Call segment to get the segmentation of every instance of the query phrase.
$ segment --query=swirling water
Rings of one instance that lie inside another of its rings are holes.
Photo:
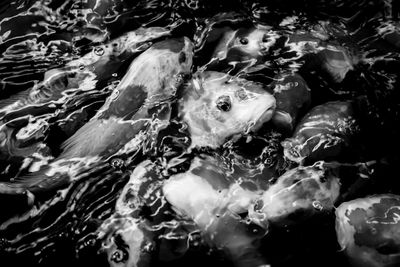
[[[104,55],[103,45],[127,32],[143,27],[166,27],[173,37],[188,36],[196,45],[194,69],[200,69],[209,62],[209,47],[206,42],[213,25],[225,25],[233,27],[254,25],[270,29],[272,35],[280,36],[311,33],[324,35],[322,39],[347,48],[355,66],[340,83],[333,82],[316,67],[301,68],[308,48],[293,46],[285,50],[277,47],[264,58],[260,68],[252,69],[251,65],[242,72],[232,74],[268,84],[279,74],[299,71],[312,89],[317,91],[313,106],[331,100],[356,99],[361,116],[362,135],[353,152],[359,161],[383,159],[391,164],[374,170],[374,175],[380,179],[373,188],[362,189],[369,193],[400,192],[391,176],[398,161],[399,135],[396,125],[400,122],[399,76],[400,72],[400,38],[399,9],[396,1],[339,0],[335,1],[309,0],[258,1],[182,0],[175,1],[71,0],[8,0],[0,2],[0,60],[1,100],[13,99],[32,87],[40,87],[47,71],[65,66],[92,52],[101,59]],[[107,266],[107,261],[99,251],[99,242],[94,234],[102,223],[113,214],[116,200],[135,165],[145,158],[175,158],[179,163],[188,141],[179,121],[172,121],[169,129],[164,131],[161,138],[147,142],[139,153],[120,155],[99,161],[88,169],[78,170],[76,182],[52,195],[46,195],[27,214],[25,210],[26,197],[1,196],[0,255],[5,266],[20,266],[93,265]],[[78,78],[89,81],[70,91],[62,101],[51,99],[42,103],[26,103],[12,111],[0,105],[0,180],[6,181],[25,173],[34,166],[48,163],[60,153],[60,145],[94,115],[122,78],[130,62],[149,46],[145,46],[120,59],[120,65],[112,70],[107,77],[93,86],[85,73],[87,65],[78,66]],[[267,235],[263,250],[274,266],[290,266],[306,264],[310,266],[344,266],[345,261],[338,250],[332,220],[326,220],[320,225],[307,226],[307,231],[278,229]],[[280,173],[286,163],[281,160],[279,144],[283,135],[263,128],[258,134],[249,135],[235,142],[230,141],[217,151],[204,151],[222,155],[222,160],[235,172],[251,176],[263,175],[270,178],[269,167]],[[217,262],[222,265],[231,266],[217,251],[211,251],[197,242],[196,232],[181,236],[190,248],[184,256],[167,262],[156,260],[155,266],[198,266]],[[180,222],[166,222],[164,228],[179,229]],[[164,237],[174,239],[180,233],[176,232]],[[222,19],[217,16],[225,12],[232,15]]]

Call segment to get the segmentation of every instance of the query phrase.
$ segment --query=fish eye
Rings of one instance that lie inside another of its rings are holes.
[[[128,258],[128,253],[127,255],[126,251],[120,249],[116,249],[111,256],[111,261],[116,262],[114,263],[118,263],[125,262]]]
[[[247,45],[248,43],[248,39],[244,37],[241,37],[243,38],[239,38],[241,39],[239,40],[242,45]]]
[[[222,111],[227,112],[231,109],[231,100],[229,96],[220,96],[217,100],[216,104],[218,109]]]

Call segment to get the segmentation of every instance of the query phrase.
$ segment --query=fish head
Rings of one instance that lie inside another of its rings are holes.
[[[108,262],[110,267],[143,267],[148,266],[151,258],[151,251],[153,247],[153,243],[148,231],[145,230],[141,222],[130,217],[123,217],[117,218],[113,217],[107,221],[101,232],[100,238],[103,239],[102,246],[102,250],[106,253]]]
[[[203,72],[198,75],[192,80],[188,90],[183,98],[181,106],[181,111],[183,114],[183,119],[188,125],[192,141],[192,146],[200,146],[217,147],[223,144],[225,140],[229,137],[240,135],[257,130],[266,122],[270,120],[274,112],[276,104],[275,98],[268,92],[263,89],[261,85],[222,73],[216,72]]]
[[[249,210],[249,217],[255,223],[263,227],[269,223],[273,223],[277,225],[291,225],[307,218],[315,213],[332,209],[335,202],[339,195],[340,189],[339,179],[329,169],[325,169],[324,162],[318,162],[311,166],[304,167],[300,166],[288,171],[278,178],[277,182],[267,190],[262,195]]]
[[[252,27],[250,28],[242,28],[237,31],[234,37],[229,46],[229,50],[227,54],[227,58],[231,60],[245,60],[256,59],[262,56],[274,45],[277,38],[276,34],[268,29]]]

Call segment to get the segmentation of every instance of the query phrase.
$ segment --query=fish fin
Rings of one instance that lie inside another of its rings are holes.
[[[63,143],[61,147],[63,151],[59,158],[68,158],[92,156],[98,156],[103,153],[108,152],[112,153],[119,149],[124,144],[135,136],[137,132],[135,129],[141,128],[137,124],[130,121],[126,121],[116,118],[110,118],[108,119],[96,119],[90,121],[82,127],[72,136]],[[137,122],[141,124],[145,122]]]
[[[44,167],[38,171],[20,177],[16,177],[13,181],[0,183],[0,194],[9,195],[20,195],[25,194],[34,193],[41,193],[48,192],[54,190],[63,186],[69,182],[69,175],[65,174],[61,174],[57,173],[49,177],[46,173],[50,168],[48,167]]]

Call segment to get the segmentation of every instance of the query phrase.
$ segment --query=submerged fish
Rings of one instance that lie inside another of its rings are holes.
[[[245,176],[241,181],[228,176],[226,166],[225,168],[214,158],[207,157],[203,159],[197,158],[194,159],[190,168],[187,172],[171,176],[165,183],[162,188],[165,198],[175,211],[181,216],[190,218],[201,231],[204,238],[210,245],[226,252],[229,258],[232,259],[236,266],[261,266],[266,264],[265,259],[258,253],[257,241],[261,236],[249,230],[247,223],[241,220],[240,214],[246,213],[248,208],[262,191],[262,186],[253,181],[247,180]]]
[[[192,143],[191,147],[208,147],[215,148],[221,146],[226,140],[226,139],[235,135],[242,135],[247,132],[257,130],[266,122],[270,120],[274,112],[276,103],[275,98],[263,88],[260,84],[231,76],[223,73],[207,71],[196,75],[192,81],[186,86],[180,105],[180,111],[182,119],[188,126]]]
[[[89,53],[80,58],[67,63],[65,67],[58,69],[51,69],[44,74],[44,80],[32,88],[14,95],[7,99],[0,100],[0,118],[9,113],[29,107],[53,102],[63,103],[68,92],[83,91],[92,90],[96,88],[96,84],[103,82],[110,78],[130,56],[147,48],[151,45],[151,41],[160,37],[168,35],[169,31],[163,28],[155,27],[146,29],[140,28],[134,31],[129,32],[109,42],[108,44],[97,46]]]
[[[253,232],[247,224],[241,219],[240,214],[245,213],[255,198],[261,194],[266,182],[261,180],[254,181],[245,177],[237,179],[227,174],[227,168],[216,158],[208,156],[204,158],[195,157],[189,170],[183,173],[173,175],[167,180],[162,173],[163,168],[148,160],[138,165],[133,172],[117,201],[115,214],[103,224],[100,231],[102,236],[111,229],[115,237],[112,246],[108,241],[106,249],[109,256],[115,253],[117,244],[126,254],[124,263],[128,263],[128,259],[140,258],[143,251],[137,249],[144,238],[135,239],[124,233],[129,233],[130,229],[137,229],[143,227],[151,230],[151,235],[155,238],[161,234],[160,229],[168,224],[177,229],[178,223],[172,225],[165,221],[166,214],[171,214],[170,207],[177,212],[175,220],[189,219],[194,221],[196,228],[191,231],[200,230],[204,241],[214,248],[223,250],[239,266],[260,266],[266,262],[258,253],[256,242],[262,234]],[[135,220],[136,224],[124,224],[118,223],[125,220],[131,222]],[[149,232],[142,231],[143,235],[150,237]],[[153,249],[151,253],[157,253]],[[131,248],[137,250],[132,252]],[[185,235],[191,234],[188,231]],[[185,252],[186,247],[181,254]]]
[[[343,149],[349,146],[352,138],[359,130],[352,106],[352,102],[344,102],[336,101],[326,103],[315,107],[308,113],[304,117],[297,126],[292,137],[282,142],[285,157],[290,160],[299,163],[306,161],[316,161],[334,157],[339,155]]]
[[[109,223],[107,231],[104,235],[100,235],[99,238],[104,239],[102,243],[102,250],[106,253],[108,262],[110,267],[144,267],[149,266],[151,259],[151,249],[154,244],[151,232],[146,229],[146,222],[128,217],[124,217],[122,218],[114,218],[107,223]]]
[[[178,39],[169,39],[155,44],[143,53],[132,62],[126,74],[104,105],[90,121],[81,128],[62,145],[63,151],[53,165],[59,168],[59,162],[64,162],[64,169],[68,169],[68,160],[71,159],[97,157],[103,158],[111,155],[120,150],[139,150],[141,142],[148,138],[147,133],[151,134],[150,127],[157,129],[165,126],[165,121],[169,122],[169,100],[174,97],[177,89],[183,81],[182,76],[189,73],[192,64],[193,46],[187,37]],[[63,178],[56,178],[50,164],[50,166],[28,176],[16,178],[13,182],[2,184],[2,193],[18,193],[28,190],[34,192],[51,190],[55,186],[66,182]]]
[[[128,182],[122,191],[116,203],[114,214],[101,225],[98,231],[98,239],[102,241],[102,245],[101,250],[107,254],[107,259],[110,267],[118,267],[122,266],[131,267],[140,267],[148,266],[154,249],[154,245],[155,241],[150,222],[139,215],[144,206],[150,202],[156,202],[156,199],[149,201],[148,197],[156,195],[157,188],[154,164],[147,160],[138,165],[132,173]]]
[[[382,36],[382,38],[398,49],[400,48],[400,24],[395,22],[383,22],[378,29],[378,34]]]
[[[299,69],[300,69],[300,73],[307,73],[311,71],[316,71],[320,72],[321,70],[328,75],[333,82],[338,83],[342,82],[349,71],[354,69],[354,67],[360,60],[356,55],[352,54],[348,48],[339,45],[334,41],[326,41],[319,36],[315,36],[303,33],[301,34],[296,34],[285,36],[286,40],[281,50],[284,52],[278,53],[280,57],[278,61],[283,61],[280,63],[298,62],[299,66],[293,65]]]
[[[332,210],[334,204],[340,193],[340,184],[339,179],[334,172],[330,169],[325,168],[323,162],[318,162],[311,166],[303,167],[301,166],[288,171],[278,178],[275,184],[268,188],[249,210],[249,216],[252,221],[265,228],[271,223],[278,225],[289,225],[300,221],[315,213],[327,210]]]
[[[263,56],[275,42],[277,35],[272,31],[267,28],[258,27],[242,28],[235,30],[226,27],[221,30],[223,34],[218,44],[213,53],[212,58],[216,58],[220,60],[226,59],[230,62],[237,61],[244,61],[254,59],[258,60]]]
[[[129,267],[144,266],[148,266],[150,260],[155,258],[158,254],[158,259],[163,261],[165,257],[165,251],[160,251],[160,246],[166,243],[170,243],[165,231],[171,229],[173,232],[179,226],[168,220],[170,210],[162,193],[162,186],[165,178],[162,173],[162,167],[155,163],[149,160],[145,160],[136,167],[131,174],[128,182],[123,189],[116,202],[114,214],[103,223],[97,232],[98,239],[102,242],[101,251],[105,252],[110,266],[124,266]],[[181,249],[183,252],[177,254],[181,256],[187,249],[187,240],[183,237],[183,243]],[[166,251],[167,256],[166,260],[170,259],[172,251]],[[156,242],[159,246],[155,246]]]
[[[389,194],[384,195],[375,195],[346,202],[340,205],[336,211],[336,229],[338,241],[342,248],[350,259],[352,266],[367,267],[392,267],[400,265],[400,196]]]
[[[41,108],[42,105],[46,103],[51,104],[62,104],[67,100],[70,94],[79,91],[94,90],[97,80],[96,75],[90,71],[52,69],[46,72],[44,79],[41,83],[26,91],[20,92],[7,99],[0,100],[0,122],[4,123],[16,117],[23,115],[36,115],[44,112],[40,110],[45,109],[51,110],[51,108],[45,107]]]
[[[218,43],[212,55],[210,62],[206,64],[207,69],[212,70],[217,70],[221,71],[227,68],[234,68],[236,72],[244,68],[252,66],[258,63],[261,63],[263,58],[274,44],[276,40],[279,36],[273,31],[265,27],[256,27],[255,26],[248,28],[240,28],[236,30],[229,27],[225,27],[213,30],[210,34],[210,42],[214,39],[219,39]]]
[[[329,47],[321,51],[317,54],[321,63],[322,68],[329,74],[334,82],[339,83],[343,81],[349,71],[354,69],[354,65],[356,64],[358,60],[350,55],[350,53],[343,48],[344,47]]]

